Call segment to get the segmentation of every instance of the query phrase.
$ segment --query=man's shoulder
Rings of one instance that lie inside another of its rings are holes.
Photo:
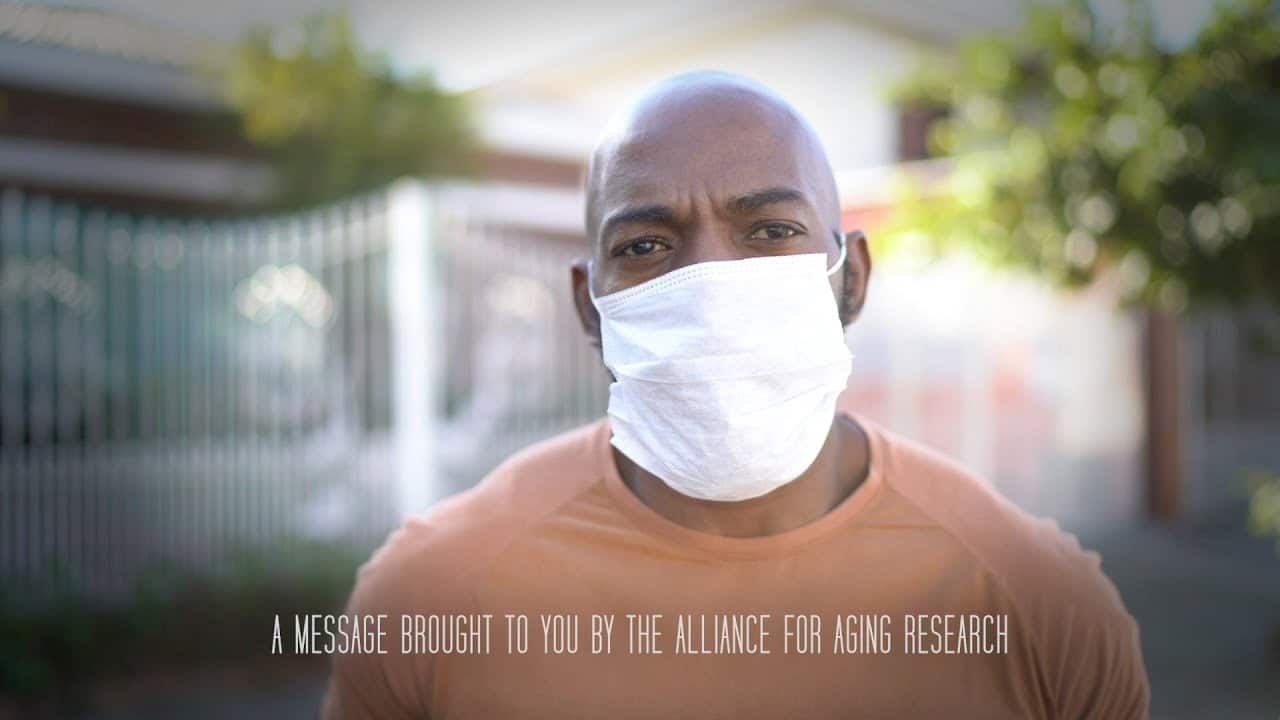
[[[416,606],[456,602],[460,597],[446,597],[469,592],[470,578],[483,571],[515,538],[593,486],[599,479],[598,457],[603,421],[598,421],[562,433],[534,444],[510,456],[473,487],[442,500],[423,513],[408,516],[358,571],[357,591],[366,590],[365,596],[393,599],[399,604]]]
[[[1055,520],[1034,516],[1009,501],[971,469],[937,451],[886,430],[876,428],[885,484],[928,524],[933,525],[983,567],[1018,606],[1033,615],[1046,610],[1048,605],[1074,603],[1103,615],[1126,615],[1116,589],[1102,572],[1100,554],[1084,549],[1075,535],[1062,529]]]
[[[942,531],[943,536],[962,547],[993,579],[1015,612],[1012,620],[1024,634],[1057,712],[1064,717],[1145,717],[1149,693],[1137,626],[1112,582],[1103,574],[1100,554],[1084,550],[1074,535],[1061,529],[1054,520],[1036,517],[1015,506],[968,469],[934,451],[893,434],[879,430],[878,446],[882,453],[884,480],[919,520]]]

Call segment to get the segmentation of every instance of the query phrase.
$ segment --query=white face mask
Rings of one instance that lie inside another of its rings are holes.
[[[800,476],[818,456],[832,424],[837,396],[845,388],[852,362],[828,277],[844,265],[845,243],[841,242],[840,259],[828,270],[824,253],[761,257],[693,264],[607,296],[591,297],[600,315],[603,359],[613,376],[608,407],[615,448],[684,495],[707,500],[738,501],[763,495]]]

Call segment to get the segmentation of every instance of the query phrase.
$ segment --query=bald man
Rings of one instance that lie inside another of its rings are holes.
[[[588,256],[571,267],[572,289],[583,326],[613,378],[607,416],[513,456],[478,485],[407,521],[361,569],[346,612],[353,618],[383,618],[384,648],[337,653],[322,715],[334,718],[1143,718],[1149,692],[1135,625],[1093,554],[1054,524],[1022,513],[961,467],[838,406],[851,366],[843,332],[863,307],[871,264],[863,234],[842,231],[833,174],[813,130],[787,103],[754,82],[722,73],[695,72],[661,81],[620,113],[589,160],[586,190]]]

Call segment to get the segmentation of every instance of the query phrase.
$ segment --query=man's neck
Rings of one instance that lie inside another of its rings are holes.
[[[832,510],[859,487],[867,475],[870,458],[869,445],[865,431],[848,415],[836,413],[825,443],[813,463],[799,477],[764,495],[742,501],[720,502],[689,497],[673,489],[656,476],[637,465],[614,447],[613,455],[622,479],[637,497],[656,512],[673,522],[698,531],[730,537],[752,537],[774,535],[807,525]]]

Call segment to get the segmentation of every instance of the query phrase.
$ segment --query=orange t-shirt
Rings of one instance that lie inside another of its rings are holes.
[[[946,458],[859,418],[870,439],[871,461],[866,481],[829,513],[806,525],[776,535],[744,538],[706,534],[667,520],[632,495],[613,463],[607,418],[520,451],[475,487],[409,519],[362,568],[345,614],[367,618],[384,614],[384,655],[366,651],[335,654],[324,718],[1093,718],[1146,718],[1149,692],[1136,625],[1093,554],[1050,521],[1033,519]]]

